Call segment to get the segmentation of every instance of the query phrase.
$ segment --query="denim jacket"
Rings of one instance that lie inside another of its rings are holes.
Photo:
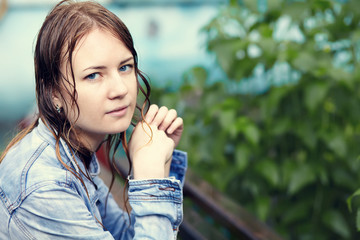
[[[55,139],[44,123],[40,119],[38,126],[10,150],[0,165],[0,239],[105,239],[175,239],[181,222],[183,213],[182,206],[182,188],[187,165],[187,158],[186,153],[174,150],[169,178],[144,180],[129,180],[128,197],[132,209],[130,216],[118,206],[110,194],[107,200],[108,188],[98,176],[100,169],[95,155],[91,161],[89,169],[90,175],[94,184],[83,176],[84,184],[62,165],[56,157],[55,148]],[[61,139],[60,144],[60,155],[65,164],[69,166],[81,175],[81,171],[85,172],[85,167],[77,157],[73,158],[70,150]]]

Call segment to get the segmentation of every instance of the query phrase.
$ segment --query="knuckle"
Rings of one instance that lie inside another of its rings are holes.
[[[159,130],[159,135],[160,137],[165,139],[166,140],[167,139],[167,135],[166,135],[165,131],[161,130]]]

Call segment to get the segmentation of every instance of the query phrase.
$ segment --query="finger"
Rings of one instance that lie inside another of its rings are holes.
[[[167,107],[163,106],[157,111],[157,112],[153,120],[150,124],[157,126],[157,127],[162,123],[166,116],[168,112],[168,111]]]
[[[149,109],[146,114],[145,119],[145,120],[149,125],[152,122],[157,113],[159,109],[157,105],[153,104],[149,107]]]
[[[168,133],[166,134],[173,134],[176,130],[181,129],[183,129],[183,119],[181,117],[177,117],[172,123],[169,127],[166,132]]]
[[[159,130],[163,130],[165,131],[173,122],[177,117],[177,113],[176,110],[172,109],[170,109],[162,122],[159,127]]]

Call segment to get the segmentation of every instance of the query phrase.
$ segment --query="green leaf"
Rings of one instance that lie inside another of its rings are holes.
[[[250,77],[253,73],[255,71],[253,71],[257,64],[258,64],[258,60],[255,58],[253,59],[249,58],[245,58],[247,59],[240,60],[234,59],[230,68],[230,72],[227,72],[228,75],[231,80],[239,81],[243,79],[244,78]]]
[[[315,174],[313,170],[310,165],[302,165],[293,171],[293,172],[290,178],[288,189],[289,194],[292,195],[296,193],[301,190],[305,186],[314,182],[316,178]]]
[[[242,173],[245,170],[249,163],[249,150],[246,145],[240,144],[238,144],[235,151],[236,167],[238,171],[238,173]]]
[[[297,167],[297,165],[293,159],[284,159],[284,160],[283,164],[279,166],[281,168],[282,182],[282,183],[286,190],[287,189],[290,183],[293,173]]]
[[[346,86],[351,89],[354,85],[353,78],[353,74],[346,71],[342,69],[334,68],[330,68],[332,69],[327,70],[327,74],[328,74],[334,79],[337,81],[338,81]]]
[[[246,138],[250,143],[255,145],[258,144],[258,143],[260,139],[260,132],[256,125],[248,118],[246,117],[241,117],[237,119],[235,123],[235,126],[238,132],[242,132]]]
[[[227,97],[221,105],[221,109],[229,109],[233,110],[240,109],[241,107],[241,103],[238,99]]]
[[[296,124],[297,128],[295,130],[296,133],[299,138],[303,141],[305,145],[311,149],[314,149],[316,146],[318,140],[318,136],[316,134],[314,126],[311,125],[315,123],[312,121],[303,121]]]
[[[256,126],[257,125],[251,124],[250,124],[246,126],[244,132],[245,136],[251,143],[255,145],[258,144],[260,137],[260,132]]]
[[[257,214],[260,219],[260,220],[265,221],[268,215],[270,207],[270,201],[269,197],[261,196],[263,197],[258,197],[256,200],[256,208]]]
[[[326,99],[324,103],[324,110],[329,113],[334,113],[336,111],[336,107],[334,103],[332,103],[334,102],[328,99]]]
[[[323,102],[326,96],[329,85],[324,82],[317,82],[315,83],[309,84],[305,89],[305,104],[308,109],[312,112],[313,111]]]
[[[178,102],[179,104],[179,99],[177,95],[175,94],[163,94],[160,100],[161,105],[165,105],[169,108],[173,108],[176,109],[177,107]]]
[[[279,103],[289,94],[289,87],[285,86],[281,86],[283,87],[276,87],[272,88],[268,95],[269,96],[263,97],[265,98],[260,99],[260,103],[262,118],[266,120],[268,119],[272,119],[273,118],[273,114],[275,114],[279,107]]]
[[[237,118],[235,123],[238,130],[239,131],[243,132],[246,127],[249,123],[250,121],[248,117],[244,116]]]
[[[352,212],[352,207],[351,203],[353,198],[359,196],[360,194],[360,188],[356,190],[351,196],[347,198],[347,203],[349,211]]]
[[[306,220],[307,218],[308,220],[309,213],[311,210],[313,206],[313,204],[312,202],[308,203],[303,201],[295,203],[291,203],[291,207],[287,208],[286,211],[284,211],[282,216],[283,220],[287,225],[294,224],[297,222]]]
[[[258,28],[258,30],[262,37],[262,39],[267,39],[267,41],[260,40],[260,44],[263,49],[265,48],[267,44],[274,44],[274,40],[272,39],[273,33],[273,27],[268,24],[261,24]],[[271,41],[271,43],[267,42],[270,41]]]
[[[280,182],[280,178],[279,171],[277,166],[273,160],[267,159],[268,160],[264,160],[256,164],[255,168],[258,173],[263,176],[266,180],[272,184],[272,186],[277,186]]]
[[[318,174],[320,180],[323,186],[324,186],[328,185],[329,181],[329,176],[328,176],[329,174],[325,167],[323,166],[319,167],[318,167],[316,171]]]
[[[239,6],[238,5],[238,1],[236,0],[230,0],[229,5],[233,7]]]
[[[281,0],[268,0],[267,2],[268,6],[268,10],[270,11],[279,10],[281,8],[282,4],[283,1]]]
[[[204,87],[207,77],[207,71],[203,67],[197,66],[196,66],[187,71],[184,75],[184,78],[185,82],[196,86],[197,87]]]
[[[221,112],[219,117],[220,123],[222,128],[226,130],[230,130],[229,129],[233,124],[235,120],[235,110],[231,109],[232,110],[228,110]]]
[[[260,46],[263,51],[265,56],[267,59],[268,60],[272,59],[272,64],[273,64],[276,58],[273,57],[274,54],[272,53],[277,52],[277,43],[271,38],[265,38],[260,41],[259,41],[258,45]]]
[[[349,227],[346,222],[345,219],[340,211],[334,210],[328,210],[328,211],[324,213],[322,220],[323,220],[324,224],[328,226],[328,228],[340,235],[342,238],[347,239],[350,237],[350,231]]]
[[[341,157],[345,157],[347,149],[345,141],[342,136],[338,136],[340,135],[336,136],[329,141],[328,140],[328,144],[329,148],[333,150],[335,154],[336,154]]]
[[[356,227],[359,232],[360,230],[360,209],[357,210],[356,219]]]
[[[306,2],[290,2],[292,3],[288,3],[284,4],[283,9],[283,15],[286,15],[291,16],[292,20],[296,22],[300,22],[303,20],[304,20],[307,15],[308,6]]]
[[[216,54],[218,62],[221,67],[224,71],[230,78],[235,78],[233,77],[238,74],[235,72],[239,70],[238,69],[234,67],[240,62],[244,62],[244,64],[250,64],[246,61],[239,61],[236,56],[236,53],[241,50],[244,51],[247,49],[248,42],[239,38],[228,38],[226,39],[219,39],[215,41],[210,42],[208,46],[208,49]],[[250,60],[247,57],[246,60]]]
[[[338,167],[332,170],[331,178],[333,179],[333,183],[338,187],[342,187],[350,191],[354,189],[357,189],[359,185],[358,184],[356,180],[354,182],[354,176],[353,178],[352,174],[349,174],[349,170],[343,167]],[[338,159],[336,158],[338,157],[334,156],[335,159]],[[341,162],[342,161],[337,161],[337,163]]]
[[[360,30],[356,30],[352,32],[351,36],[351,40],[354,42],[360,41]]]
[[[258,1],[252,0],[243,0],[243,2],[247,8],[249,8],[251,11],[256,12],[258,11]]]
[[[317,64],[317,63],[315,58],[316,57],[305,51],[304,52],[300,52],[298,56],[293,62],[293,66],[297,69],[303,72],[309,72],[316,68]]]
[[[289,118],[285,117],[283,118],[279,118],[275,120],[277,121],[272,122],[272,128],[270,129],[271,133],[271,134],[275,136],[284,134],[288,131],[291,126],[291,123]]]

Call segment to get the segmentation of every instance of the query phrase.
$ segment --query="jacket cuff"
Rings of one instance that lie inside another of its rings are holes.
[[[182,206],[183,198],[181,182],[173,178],[165,178],[163,179],[135,180],[129,180],[128,196],[130,205],[131,205],[133,214],[136,216],[141,217],[155,215],[160,215],[165,217],[169,219],[172,225],[174,230],[177,229],[182,221],[183,215],[183,211]]]

